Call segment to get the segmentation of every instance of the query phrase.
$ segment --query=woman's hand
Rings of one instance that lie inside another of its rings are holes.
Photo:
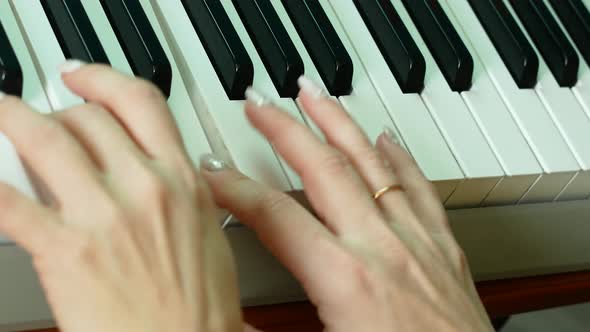
[[[238,219],[255,230],[262,241],[299,280],[316,306],[327,331],[491,331],[492,327],[478,297],[463,253],[452,235],[445,213],[434,188],[425,178],[411,157],[397,144],[392,134],[380,135],[375,148],[359,128],[336,102],[323,96],[322,90],[306,79],[300,79],[300,101],[303,109],[324,133],[327,143],[322,142],[307,128],[276,107],[260,94],[250,89],[246,113],[252,124],[269,140],[276,150],[302,178],[307,198],[318,215],[313,215],[286,194],[272,190],[217,162],[206,162],[204,175],[211,185],[216,202],[233,213]],[[404,190],[389,190],[376,200],[372,195],[386,186],[400,184]]]
[[[234,264],[230,248],[216,220],[216,209],[205,181],[194,170],[161,93],[152,84],[124,76],[104,66],[94,65],[79,66],[79,62],[69,62],[64,68],[63,80],[72,91],[86,100],[88,104],[45,116],[35,112],[17,98],[7,97],[0,99],[0,129],[13,143],[24,160],[44,184],[52,197],[52,206],[43,206],[23,196],[13,188],[0,183],[0,232],[5,233],[30,253],[59,326],[63,332],[147,332],[243,331]]]

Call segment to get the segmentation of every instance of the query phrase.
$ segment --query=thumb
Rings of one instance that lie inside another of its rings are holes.
[[[201,175],[208,182],[214,199],[218,206],[228,210],[244,224],[252,228],[256,231],[263,230],[266,222],[277,219],[284,219],[286,214],[297,214],[296,219],[317,223],[314,216],[297,201],[303,201],[302,197],[295,198],[285,193],[278,191],[251,179],[237,170],[230,167],[229,164],[212,154],[201,156]],[[281,229],[272,229],[277,232]]]
[[[219,206],[229,211],[243,223],[254,230],[264,246],[284,264],[300,281],[318,278],[322,278],[325,267],[325,262],[318,258],[317,252],[325,251],[327,247],[334,247],[335,238],[313,215],[293,198],[285,193],[270,188],[249,178],[213,155],[206,155],[201,158],[201,174],[209,184],[215,201]]]

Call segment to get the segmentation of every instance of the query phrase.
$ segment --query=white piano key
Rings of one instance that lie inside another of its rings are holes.
[[[21,193],[32,199],[38,201],[39,198],[28,176],[14,147],[5,135],[0,132],[0,183],[10,185],[17,189]],[[0,233],[0,248],[3,244],[12,243],[12,241]]]
[[[370,140],[374,142],[386,126],[393,130],[396,136],[400,138],[400,144],[407,150],[405,143],[398,130],[388,113],[373,86],[351,42],[345,32],[331,6],[327,0],[318,0],[350,56],[353,63],[354,72],[352,82],[352,91],[349,95],[341,96],[338,98],[343,106],[360,127],[364,130]]]
[[[567,143],[581,168],[581,173],[576,175],[575,182],[571,182],[558,196],[557,200],[581,199],[590,197],[590,148],[588,148],[588,142],[590,142],[590,117],[587,116],[581,106],[576,99],[570,88],[559,86],[533,42],[510,5],[505,3],[515,18],[518,24],[539,56],[539,69],[537,83],[535,90],[553,120]]]
[[[578,81],[574,87],[572,87],[572,90],[579,103],[580,103],[589,118],[590,116],[590,69],[587,63],[580,57],[580,66],[578,74]]]
[[[13,186],[28,197],[38,199],[32,183],[29,179],[26,171],[15,149],[7,137],[0,132],[0,183],[6,183]]]
[[[168,99],[168,104],[176,124],[179,130],[188,153],[195,167],[199,166],[199,159],[201,155],[211,152],[208,142],[193,106],[191,102],[171,52],[169,48],[148,0],[140,0],[141,5],[153,28],[170,62],[172,69],[172,82],[170,96]],[[103,8],[99,2],[87,1],[82,3],[97,34],[112,67],[130,76],[134,76],[132,69]]]
[[[201,42],[180,0],[162,1],[152,0],[151,3],[163,31],[166,36],[191,99],[214,152],[227,159],[240,170],[252,178],[276,189],[285,191],[292,189],[276,155],[270,145],[249,123],[244,113],[244,100],[229,100]]]
[[[46,114],[52,111],[32,60],[11,8],[7,1],[0,1],[0,19],[20,64],[23,75],[23,81],[22,100],[28,103],[31,107],[40,112]]]
[[[447,0],[439,1],[439,2],[472,56],[474,68],[471,88],[467,91],[462,91],[461,95],[495,154],[506,175],[499,185],[485,198],[484,205],[499,205],[516,204],[536,181],[542,172],[541,168],[534,154],[484,69],[475,49],[471,44],[459,22],[450,8]]]
[[[140,0],[142,7],[164,50],[172,68],[172,78],[170,96],[168,99],[168,105],[178,128],[188,153],[195,167],[199,167],[199,160],[202,155],[207,153],[211,153],[211,149],[196,110],[196,106],[193,106],[171,50],[159,24],[155,14],[148,0]]]
[[[552,6],[545,0],[547,7],[556,19],[557,22],[576,51],[580,60],[579,62],[578,79],[577,83],[571,89],[571,90],[588,117],[590,117],[590,69],[588,64],[579,52],[578,47],[573,41],[560,20],[554,11]],[[575,177],[559,196],[557,200],[569,200],[578,199],[584,196],[583,192],[590,192],[590,172],[587,171],[578,173]]]
[[[463,31],[488,75],[520,129],[543,169],[543,174],[521,200],[523,202],[533,202],[552,201],[566,187],[580,169],[578,164],[565,141],[533,89],[519,89],[478,19],[468,3],[464,1],[447,1],[448,5],[455,15],[461,18],[460,23]]]
[[[253,87],[262,92],[273,100],[273,102],[279,106],[302,124],[306,124],[294,100],[290,98],[281,98],[266,69],[244,25],[231,0],[223,0],[222,4],[252,61],[254,68],[254,72]],[[279,156],[281,164],[294,190],[299,190],[304,189],[300,178],[290,166]]]
[[[400,0],[391,0],[397,11],[424,56],[426,64],[425,86],[421,96],[437,124],[467,179],[461,183],[445,204],[447,207],[454,208],[479,206],[493,189],[498,185],[503,186],[497,183],[504,177],[504,173],[494,154],[461,97],[458,93],[452,91],[409,16]]]
[[[74,94],[63,85],[58,67],[66,60],[40,2],[35,0],[9,0],[22,33],[38,71],[41,81],[53,110],[59,110],[84,103],[82,99]]]
[[[449,197],[459,183],[464,180],[464,176],[454,157],[420,97],[419,94],[406,94],[402,92],[373,38],[353,3],[349,1],[330,0],[332,8],[338,17],[340,22],[347,22],[342,25],[372,83],[396,125],[410,153],[414,158],[428,179],[434,183],[443,202]]]
[[[326,87],[310,55],[284,7],[281,3],[277,2],[272,4],[273,6],[297,50],[304,64],[304,74],[326,91],[327,91]],[[301,111],[304,120],[314,133],[323,140],[325,140],[324,135],[314,122],[309,117],[305,112]],[[297,105],[300,106],[299,99],[296,99]]]
[[[111,26],[107,16],[102,6],[99,1],[81,1],[85,11],[108,58],[110,65],[115,69],[116,69],[133,77],[133,72],[125,55],[123,50],[120,45],[114,31]]]
[[[580,104],[588,116],[590,117],[590,70],[585,60],[578,50],[578,46],[574,43],[569,34],[563,25],[560,19],[549,2],[545,0],[545,4],[554,17],[555,17],[556,21],[576,51],[580,61],[579,60],[578,80],[575,86],[574,85],[571,89]]]
[[[23,75],[23,82],[22,99],[34,109],[39,112],[46,114],[52,112],[38,77],[36,71],[21,34],[9,3],[5,1],[0,1],[0,21],[14,50],[20,64]],[[38,201],[39,198],[17,153],[14,147],[7,137],[0,133],[0,183],[5,183],[13,186],[19,191],[30,198]],[[0,245],[4,243],[11,243],[8,239],[0,235]]]

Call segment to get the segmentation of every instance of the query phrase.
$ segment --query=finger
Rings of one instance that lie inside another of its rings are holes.
[[[18,98],[8,96],[0,99],[0,131],[6,135],[24,160],[35,172],[47,186],[54,195],[58,202],[71,201],[80,201],[80,188],[83,188],[85,197],[91,197],[100,183],[96,168],[92,161],[82,147],[68,131],[58,122],[47,116],[38,113],[32,110]]]
[[[218,218],[215,204],[207,182],[199,175],[197,182],[199,206],[202,220],[199,221],[203,226],[201,238],[203,258],[200,268],[204,271],[206,284],[205,288],[209,299],[209,311],[223,313],[208,320],[212,331],[238,331],[242,323],[242,317],[236,267],[234,256],[228,241],[222,229]]]
[[[398,176],[404,188],[418,220],[426,227],[430,230],[438,231],[449,229],[445,211],[441,203],[435,188],[424,176],[419,167],[411,157],[400,145],[395,143],[395,138],[392,133],[383,133],[377,140],[377,148],[386,159]]]
[[[227,209],[243,223],[254,230],[261,241],[300,281],[325,279],[326,262],[317,256],[330,257],[330,248],[335,248],[335,237],[305,209],[287,194],[270,189],[252,180],[235,170],[231,169],[212,156],[207,156],[202,159],[202,174],[210,185],[216,203],[221,207]]]
[[[364,182],[360,177],[351,163],[342,153],[320,141],[309,129],[272,104],[261,104],[259,100],[265,100],[261,95],[249,89],[248,97],[250,101],[246,105],[246,113],[250,121],[270,142],[276,150],[301,177],[308,198],[322,220],[338,233],[348,230],[356,234],[362,234],[356,231],[366,228],[366,223],[382,217]]]
[[[107,66],[94,64],[84,65],[78,61],[69,61],[62,68],[62,77],[66,86],[76,94],[88,101],[103,105],[126,129],[141,148],[151,157],[166,160],[176,160],[184,157],[183,142],[171,116],[164,96],[158,88],[148,81],[127,76],[114,70]]]
[[[336,101],[329,98],[325,98],[321,88],[305,77],[301,77],[298,81],[300,88],[299,99],[304,110],[323,132],[328,142],[344,153],[351,161],[367,184],[372,194],[385,187],[399,183],[393,171],[387,165],[361,129]],[[396,190],[388,192],[380,197],[378,201],[387,214],[397,220],[408,218],[412,213],[406,197],[402,191]]]
[[[56,236],[60,225],[56,222],[57,218],[53,212],[30,199],[21,193],[11,185],[0,183],[0,232],[7,236],[32,255],[38,254],[44,250],[53,246],[56,242]]]
[[[109,112],[97,104],[90,103],[82,105],[60,112],[55,112],[50,115],[62,123],[77,140],[83,145],[100,169],[117,174],[133,174],[140,160],[144,158],[143,153],[131,139],[123,128]]]

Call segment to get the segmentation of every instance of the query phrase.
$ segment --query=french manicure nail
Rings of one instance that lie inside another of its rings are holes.
[[[383,132],[384,136],[392,143],[398,145],[400,145],[400,141],[399,140],[393,131],[388,127],[384,127]]]
[[[246,100],[258,107],[261,107],[272,103],[270,99],[251,87],[248,87],[245,92],[245,94]]]
[[[206,154],[200,157],[200,163],[201,167],[209,171],[219,171],[228,168],[228,164],[224,161],[217,157],[213,154]]]
[[[85,62],[80,60],[74,59],[69,59],[59,66],[58,69],[62,74],[74,72],[86,64]]]
[[[310,79],[305,76],[300,76],[297,81],[298,85],[302,91],[303,91],[315,99],[318,99],[324,96],[326,96],[326,94],[322,88]]]

